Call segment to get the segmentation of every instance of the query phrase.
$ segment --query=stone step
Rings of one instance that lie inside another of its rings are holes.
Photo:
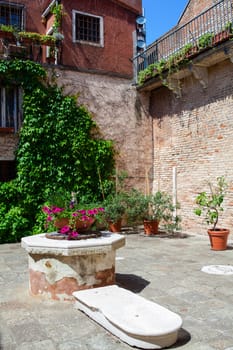
[[[75,307],[85,313],[90,317],[119,338],[130,345],[145,349],[160,349],[173,345],[177,340],[178,332],[182,325],[182,320],[180,316],[170,310],[129,291],[115,285],[79,291],[72,293],[76,300]]]

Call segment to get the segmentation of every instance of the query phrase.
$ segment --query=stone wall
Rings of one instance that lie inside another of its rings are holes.
[[[99,126],[103,138],[113,140],[117,151],[116,163],[118,171],[123,170],[127,171],[129,178],[127,185],[137,187],[143,191],[151,189],[152,181],[152,120],[147,111],[147,106],[149,101],[146,95],[139,95],[130,80],[113,77],[106,75],[101,75],[82,73],[64,69],[62,70],[56,69],[57,81],[59,85],[64,86],[64,93],[73,94],[78,94],[78,103],[86,106]]]
[[[233,167],[231,159],[233,158],[233,146],[232,142],[233,132],[233,65],[229,59],[208,69],[209,77],[208,87],[204,90],[194,77],[187,77],[183,82],[182,97],[178,100],[174,94],[165,87],[153,91],[151,95],[151,105],[150,110],[154,123],[154,190],[160,189],[172,193],[173,185],[172,176],[174,166],[177,171],[177,198],[181,205],[182,226],[184,231],[200,233],[205,233],[207,228],[199,218],[193,214],[194,204],[194,199],[199,192],[207,190],[206,181],[210,180],[215,181],[217,176],[225,175],[230,183],[233,179]],[[229,194],[226,199],[225,204],[226,210],[219,224],[230,228],[232,224],[233,188],[231,184]]]
[[[15,159],[15,151],[17,147],[18,143],[18,138],[17,134],[5,133],[0,133],[0,161],[10,161]]]

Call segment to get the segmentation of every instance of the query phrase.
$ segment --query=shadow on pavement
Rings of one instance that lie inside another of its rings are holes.
[[[135,293],[138,293],[142,291],[146,286],[150,284],[150,282],[144,279],[143,278],[133,274],[124,274],[116,273],[116,284],[120,287],[127,289]]]

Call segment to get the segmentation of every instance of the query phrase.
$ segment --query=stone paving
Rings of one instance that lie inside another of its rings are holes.
[[[162,235],[151,237],[146,237],[141,233],[133,234],[123,233],[126,237],[126,246],[117,251],[116,272],[117,284],[166,307],[180,315],[183,320],[183,326],[180,332],[178,341],[171,349],[192,350],[233,350],[233,275],[219,275],[209,274],[201,271],[203,266],[212,265],[233,265],[233,242],[230,234],[228,249],[224,251],[211,251],[207,235],[190,235],[185,238]],[[128,350],[133,348],[122,342],[84,314],[74,309],[73,302],[64,302],[45,300],[30,296],[28,292],[28,270],[27,253],[19,244],[0,244],[0,350],[7,350]]]

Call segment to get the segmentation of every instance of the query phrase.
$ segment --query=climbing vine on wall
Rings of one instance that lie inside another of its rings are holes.
[[[16,84],[22,86],[24,93],[23,104],[24,118],[22,127],[19,136],[19,145],[16,153],[17,169],[17,178],[9,183],[2,183],[0,187],[0,243],[17,241],[23,236],[33,233],[36,217],[40,215],[41,205],[51,194],[58,190],[77,192],[80,199],[95,201],[100,200],[103,190],[111,190],[111,177],[114,167],[114,148],[111,141],[102,139],[97,126],[87,109],[83,106],[78,106],[76,96],[64,96],[62,89],[55,84],[50,84],[46,77],[46,71],[38,64],[28,61],[13,60],[11,61],[0,61],[0,79],[5,84]]]

